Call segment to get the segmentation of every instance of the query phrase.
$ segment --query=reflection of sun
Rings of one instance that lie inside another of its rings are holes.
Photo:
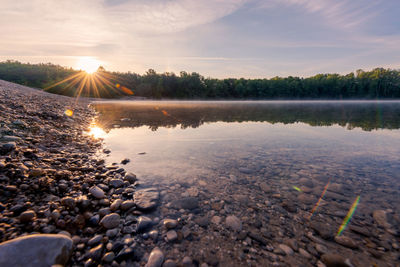
[[[95,58],[91,57],[81,57],[78,61],[75,67],[84,71],[89,74],[92,74],[97,71],[101,64],[101,62]]]
[[[94,124],[90,126],[89,135],[90,135],[97,139],[97,138],[101,138],[105,136],[106,134],[106,133],[103,129],[99,127]]]

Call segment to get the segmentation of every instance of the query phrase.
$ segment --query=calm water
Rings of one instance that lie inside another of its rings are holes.
[[[292,266],[315,266],[322,253],[314,242],[322,242],[322,246],[351,260],[357,266],[371,266],[376,263],[380,266],[392,266],[398,259],[399,243],[397,239],[400,219],[400,102],[150,102],[99,102],[94,105],[99,114],[93,133],[103,138],[105,145],[112,151],[105,159],[110,164],[128,157],[131,161],[124,168],[137,174],[142,185],[156,187],[162,192],[162,199],[156,216],[182,219],[187,228],[199,238],[189,241],[184,240],[180,243],[187,255],[196,255],[202,250],[202,260],[209,260],[209,255],[218,258],[221,266],[240,266],[244,265],[267,266],[270,262],[280,261]],[[345,230],[344,235],[352,239],[357,245],[357,249],[349,249],[333,240],[352,205],[359,198],[359,203],[351,220],[351,227]],[[291,258],[280,256],[279,245],[289,239],[296,242],[314,256],[308,260],[297,252]],[[243,241],[231,231],[225,232],[226,226],[218,221],[231,214],[237,216],[242,221],[245,232]],[[186,213],[173,207],[188,195],[199,201],[199,208]],[[328,241],[318,241],[308,236],[313,233]],[[176,254],[172,246],[164,246],[170,255]],[[268,245],[261,243],[257,236],[264,237]]]
[[[400,102],[347,102],[343,103],[339,102],[105,102],[95,104],[99,113],[98,124],[104,131],[105,145],[111,149],[112,153],[107,159],[109,163],[118,162],[127,157],[132,161],[126,167],[140,176],[143,183],[152,183],[170,184],[179,181],[186,181],[200,177],[226,175],[240,171],[260,175],[265,174],[265,169],[280,165],[284,169],[296,171],[310,167],[316,167],[323,170],[324,166],[337,166],[330,175],[337,175],[358,168],[358,174],[362,174],[369,179],[384,179],[389,176],[398,176],[400,148]],[[370,171],[375,173],[373,177],[366,175]]]

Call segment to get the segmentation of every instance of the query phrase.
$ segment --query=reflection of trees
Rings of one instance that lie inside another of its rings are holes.
[[[98,123],[106,130],[112,128],[114,124],[118,124],[122,127],[132,127],[149,126],[151,130],[155,131],[160,127],[175,127],[180,124],[181,129],[190,128],[196,128],[206,122],[245,122],[249,121],[258,122],[280,123],[289,124],[299,122],[307,123],[312,126],[328,126],[337,124],[348,129],[358,127],[366,131],[377,129],[400,129],[400,103],[394,103],[310,103],[279,103],[239,102],[235,103],[225,102],[205,102],[201,103],[191,102],[132,102],[128,105],[126,102],[117,104],[113,103],[99,103],[94,105],[99,113]]]

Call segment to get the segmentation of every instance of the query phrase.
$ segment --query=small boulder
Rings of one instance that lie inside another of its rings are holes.
[[[72,239],[64,235],[44,234],[34,234],[10,240],[0,244],[0,266],[42,266],[65,265],[69,259],[73,248],[73,243]]]

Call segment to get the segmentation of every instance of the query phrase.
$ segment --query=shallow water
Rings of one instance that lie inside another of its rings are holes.
[[[111,152],[105,161],[119,163],[124,157],[131,160],[124,168],[137,174],[143,186],[158,186],[163,192],[163,203],[167,204],[181,196],[196,196],[206,204],[224,202],[223,214],[237,214],[247,218],[254,217],[248,208],[279,205],[290,212],[287,219],[294,221],[293,214],[305,218],[310,215],[325,187],[329,184],[328,190],[318,208],[318,218],[332,227],[332,232],[336,232],[355,199],[360,195],[360,201],[351,224],[377,230],[376,235],[382,234],[371,216],[375,210],[384,210],[391,219],[391,229],[398,228],[400,209],[400,102],[330,101],[287,102],[283,101],[231,102],[198,102],[148,101],[142,102],[99,102],[94,105],[99,114],[95,125],[103,130],[100,135]],[[218,210],[206,208],[199,213],[211,217],[218,214]],[[274,240],[295,234],[282,231]],[[398,242],[392,236],[376,242]],[[387,254],[385,260],[389,262],[393,254]],[[363,242],[358,235],[352,235],[354,239]],[[282,212],[276,220],[282,219]],[[172,211],[163,212],[172,215]],[[268,211],[274,213],[274,208]]]

